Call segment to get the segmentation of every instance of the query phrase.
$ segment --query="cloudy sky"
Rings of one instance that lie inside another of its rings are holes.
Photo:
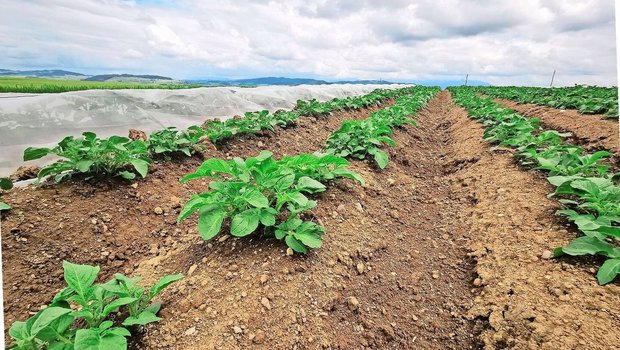
[[[118,72],[158,74],[181,78],[284,76],[336,79],[389,79],[393,80],[460,79],[467,73],[474,79],[500,84],[548,85],[552,70],[557,69],[556,83],[563,85],[578,83],[616,85],[616,48],[613,0],[571,1],[554,0],[486,1],[449,0],[407,1],[396,0],[284,1],[201,1],[42,0],[38,1],[0,0],[0,68],[17,69],[64,69],[87,73],[105,73]]]

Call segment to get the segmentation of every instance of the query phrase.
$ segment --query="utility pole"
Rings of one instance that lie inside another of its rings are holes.
[[[465,86],[467,86],[468,78],[468,74],[466,74],[465,82]]]
[[[553,85],[554,79],[556,72],[556,70],[554,69],[551,80],[550,85],[551,88]]]

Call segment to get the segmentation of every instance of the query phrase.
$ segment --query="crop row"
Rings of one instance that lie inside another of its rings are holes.
[[[198,231],[203,239],[210,240],[222,230],[225,221],[231,236],[242,237],[255,233],[274,235],[278,239],[283,240],[292,251],[305,254],[311,248],[322,247],[322,236],[325,232],[325,228],[311,221],[302,220],[302,214],[317,205],[316,201],[310,199],[306,196],[325,191],[331,180],[341,177],[353,179],[363,184],[364,180],[357,174],[346,168],[349,163],[344,157],[362,159],[371,154],[381,169],[386,167],[388,160],[387,153],[378,147],[382,144],[395,145],[390,136],[393,127],[404,124],[416,124],[410,118],[437,92],[437,88],[418,87],[405,90],[407,94],[397,98],[395,105],[371,114],[369,118],[359,121],[345,121],[340,129],[332,134],[328,139],[323,153],[297,155],[276,160],[270,151],[263,151],[256,157],[244,159],[238,158],[227,160],[216,158],[207,159],[195,172],[183,177],[180,182],[205,178],[213,179],[207,192],[193,195],[184,206],[177,221],[184,220],[198,211]]]
[[[435,96],[439,89],[435,87],[425,87],[421,86],[415,88],[412,93],[398,98],[393,106],[388,107],[377,112],[371,113],[370,117],[362,120],[353,120],[345,121],[339,130],[330,135],[326,143],[325,152],[339,156],[363,159],[370,155],[372,156],[381,170],[386,167],[389,161],[387,153],[379,147],[384,144],[394,146],[395,142],[390,137],[393,127],[405,124],[416,125],[415,121],[410,118],[430,100]]]
[[[338,110],[349,110],[378,105],[385,100],[407,93],[411,88],[392,90],[378,89],[366,95],[322,102],[315,101],[297,101],[297,109],[293,111],[280,110],[272,114],[265,110],[258,112],[248,112],[242,117],[237,117],[223,121],[211,120],[200,126],[191,126],[186,130],[180,131],[172,127],[151,133],[148,140],[132,140],[126,137],[114,136],[104,139],[91,132],[86,132],[77,138],[69,135],[52,148],[27,148],[24,152],[24,161],[34,160],[50,155],[54,155],[62,159],[42,168],[38,175],[38,180],[51,175],[57,182],[76,174],[119,176],[127,180],[135,179],[136,172],[143,177],[147,176],[148,169],[154,155],[160,154],[167,155],[180,152],[190,156],[193,152],[201,150],[201,144],[206,138],[215,144],[219,143],[236,135],[257,133],[266,130],[274,130],[274,126],[287,127],[293,125],[300,116],[323,116]]]
[[[576,109],[585,114],[605,114],[609,118],[618,118],[618,92],[617,87],[580,86],[553,88],[531,87],[514,87],[476,87],[475,90],[480,93],[494,97],[507,99],[521,103],[529,103],[563,109]]]
[[[614,174],[604,161],[612,154],[605,151],[590,153],[584,151],[581,147],[564,142],[564,138],[570,135],[551,130],[543,131],[538,119],[528,119],[494,102],[489,98],[480,97],[474,89],[464,87],[450,88],[457,103],[468,110],[470,117],[479,121],[485,126],[484,136],[486,141],[504,146],[516,148],[515,158],[524,166],[546,171],[548,175],[548,181],[557,188],[551,196],[559,199],[566,209],[557,211],[557,215],[563,216],[573,223],[583,235],[571,241],[568,246],[555,249],[554,256],[570,255],[574,256],[593,255],[603,256],[606,260],[600,267],[597,274],[597,280],[601,285],[611,282],[620,271],[620,248],[615,244],[620,235],[620,188],[620,174]]]

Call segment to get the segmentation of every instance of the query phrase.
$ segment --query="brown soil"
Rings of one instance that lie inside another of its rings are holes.
[[[105,278],[118,271],[143,276],[148,284],[165,274],[182,272],[190,275],[162,293],[164,321],[145,327],[139,336],[132,338],[132,349],[429,349],[516,348],[566,349],[570,348],[609,349],[620,342],[620,290],[617,284],[599,287],[589,269],[596,266],[593,262],[579,264],[580,259],[560,261],[540,259],[542,253],[575,237],[574,231],[554,218],[555,202],[545,198],[551,190],[543,178],[517,168],[506,150],[491,151],[482,140],[482,129],[443,91],[417,117],[418,127],[397,128],[387,170],[380,171],[368,162],[353,162],[350,166],[367,180],[364,187],[345,179],[337,181],[318,197],[319,204],[310,215],[327,228],[323,247],[303,256],[287,256],[285,244],[267,236],[238,239],[223,234],[206,243],[196,234],[195,216],[178,226],[174,223],[181,203],[192,193],[205,190],[205,181],[179,185],[178,178],[194,170],[201,160],[159,161],[148,178],[137,182],[137,188],[117,181],[78,181],[36,189],[13,189],[2,198],[14,207],[6,216],[2,234],[6,329],[15,319],[23,319],[48,301],[62,285],[61,260],[101,265]],[[329,134],[346,119],[367,117],[370,109],[353,113],[339,113],[327,119],[302,118],[298,127],[261,135],[236,138],[220,148],[205,151],[205,157],[255,156],[262,149],[272,150],[277,157],[319,150]]]
[[[201,162],[200,157],[188,158],[183,157],[173,161],[154,161],[147,178],[130,183],[121,180],[109,179],[76,180],[57,185],[16,188],[2,195],[3,200],[12,206],[11,210],[2,214],[2,240],[4,291],[5,332],[15,320],[24,319],[48,302],[63,285],[62,274],[62,260],[101,265],[103,277],[107,278],[116,272],[131,273],[138,263],[152,256],[163,255],[182,241],[196,237],[194,221],[175,225],[180,206],[195,189],[203,188],[199,182],[182,185],[177,180],[194,170]],[[370,112],[394,103],[390,101],[379,107],[353,112],[338,112],[328,118],[300,118],[298,127],[255,135],[242,136],[216,150],[212,145],[202,156],[213,157],[252,156],[258,154],[260,149],[268,148],[280,155],[319,150],[329,134],[338,128],[345,119],[366,118]],[[162,209],[162,214],[156,214],[156,208]]]
[[[575,238],[575,231],[553,215],[560,204],[545,197],[554,190],[539,173],[528,173],[516,166],[512,160],[511,150],[502,149],[492,152],[485,143],[481,142],[483,130],[480,125],[469,119],[464,109],[456,108],[452,116],[455,142],[461,145],[452,156],[467,165],[453,175],[455,189],[462,198],[469,197],[473,206],[461,214],[461,221],[470,228],[474,237],[471,256],[477,259],[476,270],[480,277],[475,283],[482,285],[482,290],[470,312],[471,317],[488,317],[490,327],[480,336],[488,349],[614,349],[620,344],[620,289],[617,283],[599,287],[594,276],[594,268],[601,263],[578,259],[547,260],[550,250]]]
[[[620,154],[619,125],[616,120],[602,119],[603,115],[584,115],[575,110],[562,110],[549,107],[532,104],[519,104],[513,101],[505,99],[494,99],[494,101],[516,111],[524,116],[540,119],[542,124],[547,128],[553,129],[564,132],[571,132],[578,140],[581,145],[585,145],[588,149],[597,150],[603,149],[608,150],[617,155]]]

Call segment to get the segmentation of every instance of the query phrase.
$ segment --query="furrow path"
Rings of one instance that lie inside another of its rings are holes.
[[[136,272],[141,275],[150,275],[197,266],[192,276],[172,287],[166,298],[163,323],[147,328],[140,344],[133,346],[145,349],[256,349],[478,349],[478,334],[484,326],[484,321],[469,319],[468,314],[477,294],[471,283],[475,280],[473,260],[467,256],[470,231],[455,218],[469,204],[455,196],[445,170],[452,162],[448,155],[456,147],[450,135],[449,94],[443,91],[416,116],[418,127],[407,126],[394,129],[397,146],[389,150],[391,160],[386,170],[379,170],[367,162],[353,162],[351,167],[366,179],[366,186],[362,187],[349,181],[340,181],[319,196],[319,206],[313,210],[314,217],[327,228],[323,246],[304,257],[288,257],[281,242],[269,239],[228,239],[205,244],[195,240],[179,247],[156,266],[144,262]]]

